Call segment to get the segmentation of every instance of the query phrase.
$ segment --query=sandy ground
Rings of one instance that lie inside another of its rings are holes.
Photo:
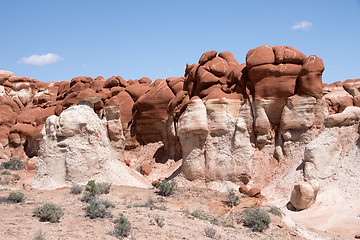
[[[319,193],[317,200],[311,207],[305,210],[297,212],[285,210],[285,213],[298,223],[311,229],[323,236],[321,239],[355,239],[355,235],[360,237],[360,199],[352,198],[345,198],[340,190],[338,190],[337,186],[333,185],[334,186],[328,186],[327,190]],[[325,237],[325,232],[329,236]]]
[[[0,197],[7,197],[11,191],[18,190],[24,193],[27,198],[25,202],[20,204],[0,203],[0,216],[1,220],[0,231],[0,240],[15,239],[32,239],[41,230],[48,239],[117,239],[109,234],[115,224],[111,223],[119,213],[123,213],[131,222],[133,235],[126,239],[211,239],[205,236],[204,229],[210,227],[216,230],[215,239],[290,239],[304,239],[295,231],[287,227],[280,217],[271,214],[272,221],[270,228],[261,233],[253,232],[236,221],[241,218],[241,212],[250,207],[256,206],[258,199],[244,197],[238,206],[231,208],[224,203],[227,194],[205,189],[187,188],[178,188],[175,194],[169,197],[158,196],[155,189],[147,190],[135,188],[118,186],[112,186],[109,194],[100,196],[104,199],[108,199],[117,206],[111,210],[115,217],[102,220],[93,220],[86,217],[83,208],[87,205],[79,200],[81,195],[72,195],[69,189],[63,189],[47,191],[31,190],[29,186],[33,172],[16,171],[21,177],[17,184],[0,185]],[[33,210],[45,202],[51,202],[59,205],[63,208],[65,213],[60,223],[41,222],[33,216]],[[219,226],[211,224],[209,220],[196,218],[190,214],[196,210],[208,216],[212,216],[234,226]],[[160,228],[155,221],[156,216],[163,216],[165,225]],[[151,209],[145,206],[149,199],[153,199],[157,208]],[[266,205],[264,209],[270,209]]]

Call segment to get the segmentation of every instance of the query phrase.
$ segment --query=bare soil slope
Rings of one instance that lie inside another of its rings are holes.
[[[243,211],[250,207],[256,207],[259,203],[258,199],[246,197],[242,198],[238,206],[231,208],[225,205],[226,194],[206,189],[186,188],[178,188],[175,194],[168,197],[163,197],[156,194],[156,189],[147,190],[130,187],[112,186],[109,194],[100,196],[104,199],[108,199],[117,206],[111,210],[114,218],[102,220],[93,220],[86,217],[83,208],[87,205],[79,200],[81,195],[72,195],[69,189],[47,190],[31,190],[29,186],[33,172],[20,170],[10,172],[19,174],[21,178],[16,184],[12,183],[0,186],[0,198],[5,199],[11,191],[17,190],[23,192],[27,198],[25,202],[20,204],[0,203],[0,235],[2,240],[13,239],[32,239],[41,230],[48,239],[117,239],[108,233],[115,227],[112,222],[119,213],[123,213],[129,220],[132,226],[132,235],[127,239],[211,239],[205,236],[204,228],[210,227],[216,230],[215,239],[305,239],[298,234],[296,230],[288,228],[283,222],[280,217],[270,214],[272,221],[270,228],[261,233],[252,232],[249,228],[244,227],[241,221]],[[41,222],[36,218],[32,216],[35,208],[46,202],[51,202],[59,205],[63,208],[65,213],[60,223]],[[154,219],[158,216],[162,217],[165,223],[163,227],[159,227]],[[149,202],[151,198],[154,202],[155,207],[149,208]],[[215,225],[210,222],[214,218],[221,224]],[[268,205],[263,209],[269,209]]]

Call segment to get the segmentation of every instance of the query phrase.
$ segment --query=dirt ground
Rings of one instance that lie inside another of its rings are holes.
[[[320,218],[315,215],[311,216],[311,212],[302,217],[298,212],[292,212],[282,209],[286,216],[278,216],[270,214],[272,220],[270,228],[261,233],[253,232],[242,223],[244,209],[257,207],[261,204],[259,199],[241,196],[239,205],[235,207],[230,207],[225,204],[227,194],[203,188],[177,188],[176,193],[168,197],[163,197],[156,194],[156,189],[143,189],[120,186],[112,186],[109,194],[101,195],[101,199],[107,199],[116,205],[111,210],[113,217],[104,219],[91,219],[85,216],[84,208],[87,204],[80,201],[81,195],[71,194],[68,188],[46,191],[29,189],[34,171],[17,170],[10,173],[20,175],[20,181],[0,185],[0,199],[4,199],[13,191],[20,191],[25,194],[27,200],[23,203],[13,204],[5,202],[0,203],[0,240],[17,239],[33,239],[40,232],[44,233],[46,239],[66,240],[71,239],[117,239],[108,233],[115,227],[113,221],[121,212],[130,221],[132,228],[132,234],[125,239],[212,239],[205,235],[204,228],[212,228],[216,230],[215,239],[256,239],[260,240],[271,239],[293,240],[298,239],[344,239],[317,229],[309,232],[309,228],[300,227],[299,223],[311,227],[309,219],[316,221]],[[64,215],[59,223],[40,222],[33,214],[33,210],[44,203],[50,202],[60,205],[64,210]],[[160,227],[156,222],[155,218],[163,218],[164,226]],[[272,207],[265,202],[262,206],[266,211]],[[11,175],[0,175],[2,179],[11,177]],[[219,222],[218,226],[212,223],[215,218]],[[149,207],[150,200],[154,202],[154,207]],[[293,218],[298,219],[297,223],[292,222]]]
[[[81,195],[71,194],[69,188],[47,191],[31,190],[30,185],[33,172],[21,170],[10,172],[14,174],[18,174],[22,177],[18,182],[0,186],[0,198],[4,199],[13,191],[20,191],[26,195],[26,202],[15,204],[4,202],[0,203],[0,216],[1,220],[0,231],[0,240],[15,239],[33,239],[41,231],[47,239],[78,239],[117,239],[108,233],[114,228],[113,220],[122,212],[128,219],[132,226],[132,234],[126,239],[211,239],[205,236],[204,228],[208,227],[216,230],[215,239],[304,239],[297,233],[286,226],[282,221],[280,217],[270,214],[272,221],[270,228],[261,233],[253,232],[241,223],[242,213],[245,209],[256,206],[259,201],[254,198],[242,197],[239,206],[231,208],[225,204],[226,194],[211,190],[191,188],[178,188],[174,194],[168,197],[163,197],[156,194],[156,189],[142,189],[119,186],[112,186],[109,194],[101,195],[101,199],[106,199],[115,204],[115,208],[111,209],[114,218],[98,219],[90,219],[86,217],[83,209],[87,204],[80,201]],[[59,223],[40,222],[33,214],[33,210],[42,204],[50,202],[60,205],[64,210],[64,215]],[[160,228],[154,218],[163,218],[164,226]],[[211,219],[219,219],[220,225],[211,224]],[[151,198],[154,202],[154,209],[147,206]],[[270,209],[266,205],[263,209]]]
[[[287,215],[295,221],[311,230],[312,230],[324,235],[323,239],[329,239],[333,240],[342,239],[355,239],[355,236],[360,239],[360,199],[352,198],[353,199],[345,198],[341,191],[335,186],[328,186],[327,190],[318,194],[317,201],[308,209],[298,212],[288,211]],[[327,237],[323,234],[326,233]]]

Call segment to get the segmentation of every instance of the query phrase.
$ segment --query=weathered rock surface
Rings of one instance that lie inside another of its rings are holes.
[[[161,79],[157,79],[150,87],[148,91],[138,99],[134,105],[133,110],[133,115],[134,119],[133,126],[135,130],[135,134],[138,141],[142,144],[148,144],[146,143],[161,141],[162,139],[162,133],[167,116],[167,106],[174,97],[175,96],[172,91],[167,84],[165,80]]]
[[[311,206],[315,201],[318,193],[320,189],[319,183],[315,180],[310,180],[306,182],[303,181],[295,184],[294,188],[291,194],[290,202],[295,209],[298,210],[303,210]]]
[[[217,181],[229,181],[239,183],[246,183],[250,180],[251,159],[253,154],[253,150],[251,146],[247,129],[244,119],[238,116],[241,107],[240,100],[214,99],[208,100],[204,102],[200,99],[197,99],[188,104],[187,108],[183,115],[179,118],[178,125],[178,132],[182,148],[183,158],[183,164],[182,169],[185,176],[188,180],[202,179],[206,182]]]
[[[305,166],[304,170],[305,176],[310,179],[318,179],[325,180],[331,178],[336,178],[339,169],[344,163],[342,159],[346,156],[351,149],[358,148],[359,134],[359,130],[360,109],[357,107],[348,107],[341,113],[328,116],[325,120],[326,127],[325,130],[306,146],[304,157],[304,162]]]
[[[54,114],[60,116],[63,111],[78,104],[82,96],[101,98],[92,107],[105,126],[107,140],[116,159],[122,162],[121,156],[124,151],[140,151],[136,156],[142,161],[125,159],[131,168],[140,168],[145,163],[143,172],[151,181],[165,176],[158,172],[166,167],[166,178],[177,169],[172,177],[177,175],[188,184],[226,189],[230,183],[245,184],[249,187],[258,186],[265,192],[278,189],[288,197],[295,184],[304,181],[296,189],[305,189],[311,179],[318,181],[322,189],[319,194],[331,183],[340,184],[348,192],[345,182],[351,187],[358,177],[356,161],[350,158],[360,156],[358,145],[358,130],[360,98],[360,79],[351,79],[331,84],[322,84],[323,61],[314,55],[308,57],[294,48],[287,46],[261,46],[248,51],[246,62],[240,65],[230,52],[207,51],[201,56],[198,63],[186,66],[184,77],[170,77],[165,80],[159,79],[153,82],[147,78],[126,81],[118,75],[107,79],[101,78],[77,77],[68,82],[44,83],[28,78],[15,76],[10,72],[0,70],[0,158],[6,160],[13,156],[24,158],[37,156],[40,147],[38,138],[47,117]],[[314,198],[295,190],[293,201],[299,201],[298,206],[310,206]],[[150,149],[151,153],[144,153]]]
[[[293,48],[285,46],[263,46],[249,51],[246,64],[239,65],[230,53],[226,52],[217,55],[216,51],[207,52],[202,55],[198,64],[187,65],[185,72],[184,88],[171,101],[168,106],[168,125],[175,128],[168,127],[164,137],[166,149],[182,153],[182,173],[185,178],[191,181],[199,180],[209,186],[213,182],[226,182],[266,184],[266,179],[270,179],[281,169],[284,176],[290,172],[282,164],[295,165],[303,157],[305,146],[319,134],[324,127],[324,119],[327,114],[326,103],[317,92],[317,88],[306,88],[309,81],[315,81],[317,87],[320,80],[321,94],[322,90],[321,74],[323,69],[322,61],[316,57],[308,58],[300,52]],[[298,82],[301,71],[308,80],[303,83]],[[307,91],[300,91],[297,86],[301,83]],[[179,144],[175,143],[178,136]],[[180,147],[181,151],[173,150]]]
[[[59,117],[54,115],[48,118],[40,136],[40,147],[37,166],[35,176],[32,184],[32,188],[39,189],[54,189],[75,184],[86,184],[87,181],[92,179],[101,182],[111,182],[114,184],[147,188],[150,185],[137,173],[128,168],[123,162],[118,161],[115,153],[110,144],[105,127],[91,108],[85,105],[74,106],[62,112]]]

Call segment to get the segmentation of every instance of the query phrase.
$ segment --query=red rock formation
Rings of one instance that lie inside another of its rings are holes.
[[[311,55],[304,61],[303,66],[299,75],[298,83],[299,89],[302,92],[308,94],[317,98],[321,98],[323,93],[322,84],[322,74],[325,68],[322,59],[314,55]]]
[[[187,108],[188,103],[200,100],[203,102],[209,123],[209,134],[220,135],[220,130],[226,132],[225,123],[234,124],[232,118],[241,118],[245,121],[236,123],[236,131],[247,132],[251,143],[261,149],[264,145],[270,145],[274,148],[262,154],[274,155],[280,160],[283,146],[288,141],[298,141],[300,134],[293,131],[303,131],[313,128],[321,129],[320,125],[314,125],[315,120],[321,122],[321,118],[314,117],[314,113],[322,108],[320,102],[325,88],[329,90],[324,97],[330,113],[340,113],[348,106],[360,106],[359,80],[349,80],[331,87],[323,87],[321,76],[324,69],[323,61],[315,56],[306,57],[303,53],[289,46],[260,46],[249,51],[246,57],[246,64],[239,64],[230,52],[209,51],[204,53],[197,64],[186,65],[184,77],[170,77],[165,80],[159,79],[152,83],[149,78],[125,81],[121,76],[114,76],[107,79],[102,78],[76,77],[69,82],[43,83],[26,77],[16,77],[10,72],[0,71],[0,143],[6,148],[10,145],[24,148],[27,144],[36,145],[36,138],[47,117],[53,114],[58,115],[67,108],[77,104],[82,95],[89,97],[96,96],[102,99],[93,106],[96,113],[102,118],[105,106],[119,106],[123,130],[128,133],[125,141],[130,141],[130,129],[140,144],[161,141],[165,142],[165,151],[173,152],[172,156],[181,156],[181,146],[177,135],[179,118]],[[217,174],[207,173],[207,179],[226,178],[219,169]],[[216,169],[217,165],[207,165],[207,169]],[[230,179],[235,179],[236,173],[232,173]],[[9,158],[14,154],[7,150]],[[236,149],[229,152],[230,156]],[[213,145],[218,144],[214,139]],[[242,164],[236,163],[237,168]]]
[[[259,188],[254,187],[250,189],[247,194],[248,194],[249,197],[255,197],[260,194],[261,194],[261,189]]]
[[[304,54],[293,48],[288,46],[276,46],[272,47],[268,46],[261,46],[249,51],[246,57],[246,66],[249,72],[249,78],[255,90],[255,98],[282,98],[289,97],[295,94],[296,86],[298,86],[298,91],[304,93],[308,94],[317,98],[321,98],[322,94],[322,81],[321,77],[324,67],[322,60],[315,56],[310,56],[308,59]]]
[[[248,194],[249,190],[247,186],[245,185],[241,185],[239,188],[239,192],[241,193]]]
[[[168,118],[167,107],[170,101],[174,98],[174,94],[167,84],[165,80],[161,79],[157,79],[150,87],[148,91],[138,99],[134,105],[133,110],[133,118],[134,120],[133,125],[135,130],[135,134],[138,141],[142,144],[146,144],[150,142],[155,142],[163,140],[162,133],[166,119]]]
[[[133,99],[131,97],[127,92],[123,91],[118,94],[110,98],[105,101],[105,106],[119,106],[121,114],[121,119],[123,127],[124,128],[126,128],[129,124],[129,123],[132,119],[132,110],[134,103]]]
[[[141,165],[141,168],[140,173],[146,176],[150,175],[152,171],[152,170],[151,166],[147,163],[145,163]]]

